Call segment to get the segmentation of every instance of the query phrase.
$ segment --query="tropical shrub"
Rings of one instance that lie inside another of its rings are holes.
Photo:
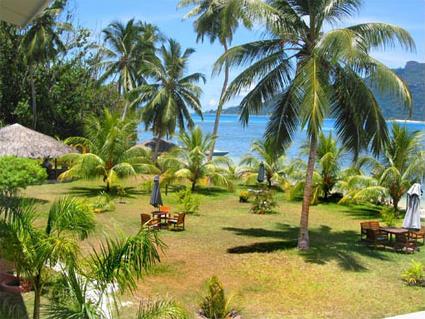
[[[230,303],[230,299],[226,298],[224,290],[222,284],[216,276],[211,276],[213,277],[209,278],[206,284],[206,292],[202,299],[200,306],[202,315],[209,319],[221,319],[228,318],[231,313]]]
[[[85,132],[85,137],[70,137],[65,142],[82,150],[82,153],[76,153],[65,155],[62,159],[70,163],[70,168],[59,176],[61,180],[72,178],[92,178],[101,177],[106,184],[106,191],[110,192],[112,184],[120,178],[136,175],[139,172],[146,172],[157,171],[156,167],[152,164],[149,151],[144,147],[136,146],[137,132],[137,122],[133,119],[121,119],[119,115],[111,112],[105,109],[102,117],[94,116],[90,116],[86,119]]]
[[[190,189],[183,189],[177,193],[178,201],[180,205],[180,210],[187,214],[199,214],[199,211],[200,201],[199,197],[193,194]]]
[[[233,186],[230,175],[227,169],[229,162],[228,157],[217,157],[208,162],[207,153],[214,138],[209,134],[204,135],[200,127],[196,127],[188,133],[183,131],[178,138],[182,143],[181,147],[176,148],[164,156],[163,160],[166,166],[170,167],[176,179],[185,180],[191,182],[191,190],[195,191],[197,186],[201,180],[209,180],[211,184],[225,187],[230,190],[233,189]]]
[[[167,299],[156,299],[158,300],[153,300],[140,304],[136,319],[185,319],[189,318],[186,311],[173,300]]]
[[[272,191],[268,190],[262,190],[257,193],[256,194],[252,204],[251,210],[250,211],[255,214],[269,214],[274,212],[274,209],[277,205],[276,201],[274,200],[274,196]]]
[[[44,181],[47,177],[46,170],[36,161],[31,159],[12,157],[14,156],[6,156],[4,157],[0,157],[0,191],[7,195],[11,195],[17,192],[19,188],[24,188],[30,185],[38,184]]]
[[[110,211],[114,211],[115,209],[115,204],[112,197],[108,193],[104,192],[102,192],[92,200],[91,205],[95,213],[100,213]]]
[[[239,202],[244,203],[250,202],[249,201],[249,199],[251,195],[250,192],[246,191],[241,191],[239,194]]]
[[[418,285],[422,286],[425,285],[425,268],[424,264],[418,261],[416,261],[412,260],[410,267],[403,271],[401,276],[403,280],[404,281],[409,285],[414,285],[414,286]]]
[[[241,161],[240,164],[239,174],[248,182],[253,181],[253,177],[257,178],[259,166],[263,163],[265,171],[265,175],[268,186],[271,187],[273,182],[280,185],[285,183],[284,172],[285,164],[284,166],[285,156],[265,141],[257,140],[252,143],[251,148],[251,153],[244,156]]]
[[[393,208],[385,207],[380,211],[381,218],[386,225],[390,227],[395,226],[397,221],[397,213]]]

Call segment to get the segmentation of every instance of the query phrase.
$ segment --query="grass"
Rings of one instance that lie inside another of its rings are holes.
[[[122,318],[131,318],[138,306],[138,302],[148,297],[167,296],[174,298],[193,312],[198,309],[201,288],[208,277],[217,275],[245,318],[378,318],[425,309],[424,298],[425,290],[406,286],[401,280],[400,274],[410,263],[412,259],[425,262],[423,251],[410,256],[387,251],[369,249],[359,242],[359,221],[366,219],[377,219],[376,212],[362,207],[345,207],[334,204],[325,204],[312,207],[310,218],[312,248],[306,252],[299,252],[296,248],[300,207],[300,203],[286,201],[283,194],[278,195],[277,215],[255,215],[248,213],[250,204],[239,204],[237,193],[228,193],[215,190],[211,196],[205,189],[200,195],[201,201],[200,216],[187,216],[187,231],[181,232],[161,231],[161,237],[169,246],[162,256],[162,262],[147,273],[134,296],[126,296],[124,301],[131,301],[122,312]],[[133,180],[128,182],[131,191],[124,204],[117,200],[115,211],[97,215],[97,231],[81,246],[85,252],[107,235],[136,233],[140,226],[140,213],[153,211],[149,204],[149,194],[142,193],[137,186],[138,182]],[[83,197],[94,197],[100,190],[98,182],[72,182],[74,183],[44,185],[29,188],[24,192],[28,196],[39,199],[40,221],[45,217],[45,212],[54,199],[67,194]],[[163,200],[169,206],[176,208],[177,197],[173,192],[167,196],[163,192]],[[25,299],[32,299],[29,294]]]

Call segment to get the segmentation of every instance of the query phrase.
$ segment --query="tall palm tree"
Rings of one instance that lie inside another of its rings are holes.
[[[260,163],[261,161],[264,165],[266,178],[268,183],[268,186],[271,187],[273,181],[281,183],[284,182],[284,166],[285,156],[279,152],[276,152],[272,145],[268,144],[263,140],[257,140],[252,143],[251,150],[252,154],[248,154],[243,157],[240,164],[242,165],[246,165],[247,169],[243,168],[239,169],[239,173],[243,175],[250,174],[257,174]]]
[[[392,127],[391,137],[387,147],[380,159],[376,159],[371,157],[364,157],[359,160],[359,166],[369,166],[374,178],[379,181],[379,185],[385,188],[391,198],[394,210],[397,214],[399,208],[398,205],[402,197],[414,182],[421,181],[425,175],[425,153],[423,150],[423,133],[419,131],[409,131],[407,127],[394,123]]]
[[[194,28],[197,35],[197,41],[203,41],[207,36],[212,44],[217,40],[223,47],[225,53],[227,52],[233,38],[233,35],[238,27],[240,18],[237,14],[236,8],[233,6],[224,7],[221,0],[181,0],[178,4],[178,8],[193,7],[185,16],[187,18],[197,17],[194,23]],[[225,102],[224,97],[228,85],[230,74],[230,70],[229,66],[225,61],[224,70],[224,74],[223,85],[217,107],[215,121],[212,135],[217,136],[218,132],[221,113]],[[208,154],[208,159],[211,161],[216,143],[214,141]],[[252,22],[248,19],[244,19],[243,22],[246,27],[250,27]]]
[[[155,137],[157,138],[153,158],[156,159],[158,155],[160,138],[174,135],[177,124],[182,132],[185,128],[185,121],[190,129],[195,125],[191,117],[190,109],[202,117],[201,103],[199,99],[202,93],[202,91],[198,84],[202,80],[205,84],[205,78],[203,74],[199,73],[185,74],[190,57],[194,50],[192,49],[187,49],[183,52],[179,43],[171,39],[168,42],[168,46],[164,45],[160,48],[160,61],[157,63],[147,63],[148,71],[151,76],[155,81],[151,84],[141,85],[138,89],[140,93],[138,100],[146,103],[143,111],[142,118],[145,123],[147,128],[151,128]]]
[[[116,20],[110,24],[102,31],[104,36],[104,44],[99,51],[103,57],[101,65],[105,70],[99,81],[103,81],[110,78],[115,79],[118,75],[117,84],[118,93],[125,95],[130,92],[141,83],[145,83],[145,75],[143,71],[144,63],[155,59],[155,44],[163,38],[157,27],[148,23],[136,22],[133,18],[125,24]],[[125,103],[122,118],[125,118],[128,110],[129,103]]]
[[[149,150],[140,146],[136,146],[137,130],[137,122],[129,118],[122,120],[118,114],[114,114],[105,109],[102,118],[92,115],[87,118],[85,128],[85,137],[71,137],[65,140],[66,143],[81,149],[82,153],[74,153],[63,156],[63,160],[71,164],[69,169],[60,175],[60,179],[79,178],[92,178],[101,177],[106,184],[106,190],[108,193],[113,182],[119,178],[123,177],[136,175],[137,172],[148,172],[157,170],[153,165],[149,156]]]
[[[35,82],[35,70],[38,65],[45,63],[62,51],[65,51],[65,46],[61,38],[61,29],[67,29],[69,26],[58,21],[57,18],[63,10],[66,3],[65,0],[56,0],[49,7],[45,9],[42,15],[34,20],[24,31],[21,43],[21,51],[24,52],[24,57],[28,65],[28,71],[31,89],[31,95],[33,119],[33,127],[35,130],[37,123],[37,96]]]
[[[181,147],[175,149],[165,156],[164,160],[167,166],[174,169],[174,174],[176,178],[188,180],[191,184],[192,192],[201,180],[208,177],[212,184],[226,187],[231,190],[233,186],[230,180],[229,171],[224,167],[229,164],[227,157],[218,157],[210,161],[207,158],[207,153],[213,141],[214,137],[209,134],[204,135],[202,131],[199,127],[195,127],[190,133],[184,132],[180,133],[179,140],[183,143]]]
[[[46,274],[49,266],[53,266],[57,263],[75,263],[79,248],[78,241],[86,238],[95,227],[93,214],[84,203],[74,198],[66,197],[55,201],[48,212],[47,223],[43,231],[35,221],[35,207],[34,202],[16,206],[8,217],[0,218],[0,245],[7,258],[15,262],[18,275],[32,282],[34,293],[34,304],[33,319],[40,319],[41,296],[43,288],[48,280]]]
[[[395,73],[369,54],[372,49],[384,49],[398,44],[407,49],[414,50],[414,41],[408,32],[397,26],[383,23],[366,23],[344,28],[333,28],[327,32],[327,27],[348,18],[360,9],[362,0],[318,0],[314,1],[298,0],[272,0],[265,2],[261,0],[229,0],[222,5],[232,5],[236,2],[240,4],[240,11],[258,20],[266,29],[269,38],[234,47],[220,57],[215,66],[216,72],[220,71],[226,63],[235,66],[249,65],[228,87],[226,100],[253,85],[255,86],[241,102],[241,119],[244,124],[248,123],[250,114],[258,112],[267,100],[273,102],[273,110],[265,133],[267,140],[280,149],[284,149],[291,140],[300,123],[306,129],[310,143],[298,242],[298,249],[309,249],[308,220],[318,139],[321,131],[324,118],[330,115],[336,119],[336,130],[343,146],[356,155],[362,149],[370,147],[373,153],[378,154],[383,148],[388,139],[387,127],[379,104],[370,88],[374,86],[397,97],[404,105],[411,106],[411,95],[407,86]]]

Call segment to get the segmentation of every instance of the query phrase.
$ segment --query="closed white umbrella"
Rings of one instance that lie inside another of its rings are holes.
[[[421,229],[420,212],[420,198],[422,194],[421,184],[415,182],[407,192],[407,201],[406,214],[403,223],[403,228],[412,229]]]

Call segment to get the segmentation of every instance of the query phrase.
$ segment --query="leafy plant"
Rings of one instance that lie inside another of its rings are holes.
[[[214,137],[209,134],[204,135],[200,127],[196,127],[188,133],[183,131],[180,135],[179,138],[182,143],[181,147],[177,148],[165,155],[163,160],[166,166],[171,168],[176,179],[188,180],[191,184],[191,190],[195,191],[196,187],[201,180],[209,179],[210,184],[224,186],[229,190],[233,189],[233,185],[230,179],[229,173],[225,165],[230,163],[227,157],[217,157],[208,162],[207,155]]]
[[[412,260],[410,267],[403,271],[402,275],[401,276],[404,281],[409,285],[421,285],[421,286],[425,285],[425,267],[423,263],[416,261]]]
[[[189,214],[199,214],[199,212],[200,200],[198,196],[194,195],[191,191],[191,190],[186,188],[182,190],[177,193],[178,198],[178,202],[181,206],[181,210],[186,213]]]
[[[46,172],[37,161],[31,159],[21,158],[10,156],[5,156],[0,158],[0,192],[10,196],[17,192],[19,188],[24,188],[30,185],[38,184],[42,182],[48,177]]]
[[[92,202],[92,206],[94,210],[94,212],[99,213],[105,212],[108,211],[114,211],[115,209],[115,204],[112,197],[108,193],[104,192],[101,192],[99,196],[95,197],[93,201]]]
[[[189,318],[185,310],[176,303],[175,301],[167,299],[159,299],[150,301],[149,301],[140,305],[137,316],[137,319],[185,319]]]
[[[81,149],[82,153],[74,153],[63,156],[63,159],[70,162],[70,168],[65,172],[60,175],[60,179],[79,178],[90,178],[101,177],[106,184],[106,191],[109,192],[113,183],[119,178],[136,175],[139,172],[148,172],[157,171],[156,167],[151,163],[150,153],[146,148],[142,147],[136,146],[137,128],[137,122],[133,119],[120,119],[120,116],[105,109],[102,117],[92,115],[87,118],[85,128],[85,137],[71,137],[66,140],[66,143]]]
[[[249,201],[249,199],[251,196],[250,192],[246,191],[241,191],[239,194],[239,202],[244,203],[250,202]]]
[[[202,299],[200,306],[202,315],[209,319],[221,319],[228,318],[231,313],[230,303],[230,299],[226,298],[224,290],[222,284],[216,276],[211,276],[213,277],[209,278],[206,284],[206,291],[205,295]]]
[[[397,219],[397,215],[396,211],[392,208],[388,207],[384,207],[380,212],[381,217],[383,221],[387,226],[391,227],[396,225]]]
[[[259,190],[255,195],[251,209],[251,212],[255,214],[269,214],[274,212],[274,208],[278,205],[274,199],[273,191],[269,190]]]

